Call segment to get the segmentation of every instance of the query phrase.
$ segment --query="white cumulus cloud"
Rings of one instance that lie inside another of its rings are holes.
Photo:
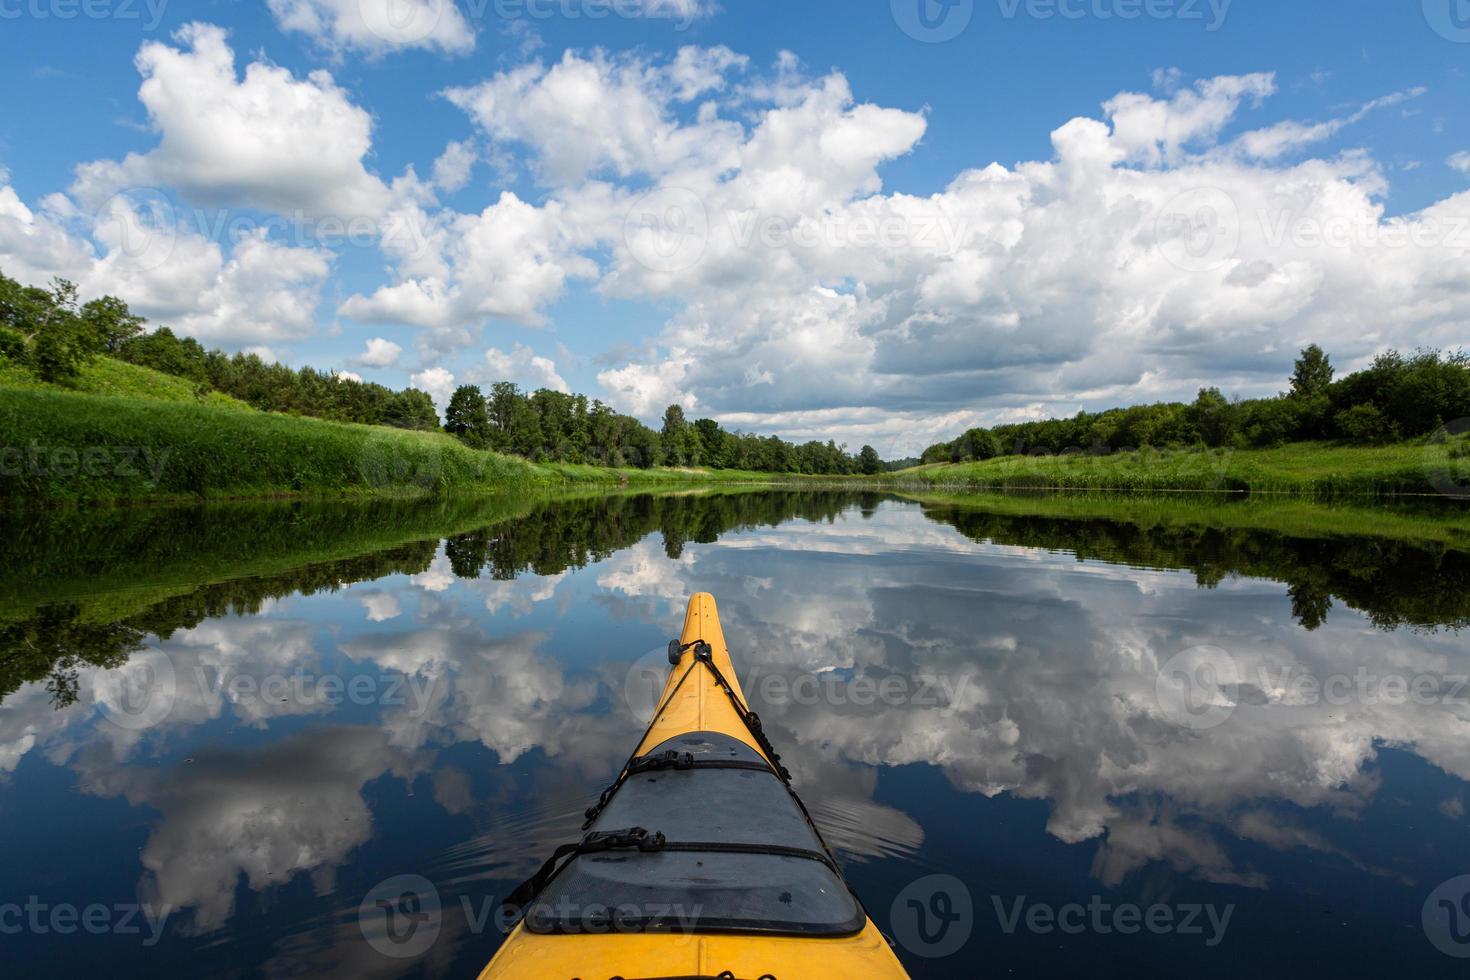
[[[332,51],[355,50],[372,55],[413,48],[435,49],[448,54],[464,54],[474,49],[476,34],[453,0],[268,0],[268,6],[281,30],[304,33],[322,46]]]
[[[372,338],[367,341],[365,349],[357,358],[358,362],[364,366],[382,368],[394,366],[402,352],[401,346],[389,340],[382,338]]]

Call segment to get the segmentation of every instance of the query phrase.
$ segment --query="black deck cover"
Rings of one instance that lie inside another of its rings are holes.
[[[849,935],[861,930],[867,918],[841,878],[822,861],[800,856],[715,852],[617,850],[574,856],[527,910],[526,927],[537,934],[627,931],[747,932],[810,935]],[[639,828],[662,833],[669,844],[707,843],[785,847],[821,855],[824,849],[789,791],[773,771],[736,768],[661,769],[629,776],[590,829],[595,832]],[[678,736],[658,746],[650,756],[671,750],[700,759],[764,764],[764,759],[746,744],[721,733],[700,732]]]

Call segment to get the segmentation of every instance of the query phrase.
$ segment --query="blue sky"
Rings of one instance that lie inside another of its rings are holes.
[[[1470,132],[1470,7],[1461,0],[1313,3],[1207,0],[899,0],[863,3],[670,0],[368,0],[0,0],[0,81],[13,96],[0,126],[0,269],[28,280],[63,274],[225,349],[263,348],[290,363],[338,368],[392,385],[446,386],[510,375],[528,386],[563,384],[649,417],[671,400],[741,428],[869,442],[895,456],[975,423],[1188,394],[1206,380],[1245,395],[1275,390],[1300,343],[1319,339],[1347,368],[1388,346],[1458,345],[1470,306],[1466,267]],[[649,269],[629,231],[687,199],[702,211],[701,254]],[[1215,216],[1228,210],[1222,251],[1171,259],[1170,228]],[[121,200],[147,229],[171,222],[168,254],[140,263],[116,230]],[[392,228],[432,229],[430,247],[394,251]],[[434,185],[435,164],[453,143],[467,169]],[[314,238],[326,220],[354,223],[351,242]],[[859,240],[869,221],[900,235],[897,242]],[[941,41],[915,39],[921,4]],[[804,222],[817,229],[815,245],[786,233]],[[739,236],[771,217],[773,238]],[[1325,245],[1300,227],[1345,236]]]

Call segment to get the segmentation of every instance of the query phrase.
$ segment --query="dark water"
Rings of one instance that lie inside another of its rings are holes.
[[[660,653],[692,591],[716,594],[740,678],[852,884],[915,976],[1464,976],[1470,944],[1470,798],[1470,648],[1470,550],[1402,538],[1214,529],[1196,521],[1042,515],[1015,501],[992,507],[925,506],[879,496],[765,493],[559,502],[109,512],[5,521],[0,560],[0,960],[7,975],[213,976],[469,976],[501,941],[486,911],[558,844],[576,837],[583,809],[633,747]],[[386,940],[374,899],[404,874],[430,881],[439,911],[408,945]]]

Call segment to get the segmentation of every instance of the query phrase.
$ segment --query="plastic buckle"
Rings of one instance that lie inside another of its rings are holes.
[[[626,830],[595,832],[588,833],[583,839],[581,851],[598,851],[612,849],[635,847],[647,836],[647,830],[638,826]]]

